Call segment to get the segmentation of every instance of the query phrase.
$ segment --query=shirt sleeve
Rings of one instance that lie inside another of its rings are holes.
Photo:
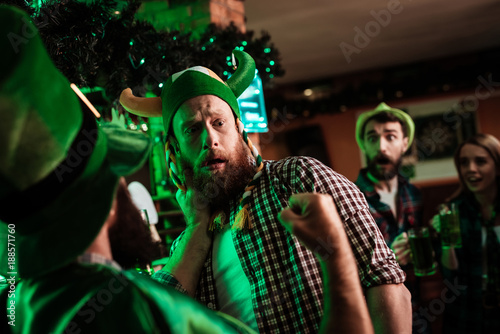
[[[150,277],[163,285],[172,287],[176,290],[184,294],[187,294],[187,291],[177,279],[172,275],[166,271],[162,270],[158,270]],[[173,241],[170,251],[170,256],[172,256],[179,242],[183,236],[185,231],[184,231]]]
[[[314,158],[296,157],[291,159],[287,159],[280,174],[284,178],[283,182],[289,184],[291,193],[313,192],[330,194],[333,198],[342,220],[357,263],[359,275],[362,285],[366,288],[382,284],[399,284],[405,281],[406,275],[397,263],[394,254],[386,244],[370,212],[365,197],[355,185],[342,175],[337,173]]]
[[[187,295],[187,291],[181,284],[178,280],[169,273],[165,271],[161,270],[160,270],[156,272],[150,277],[165,286],[169,286],[180,292]]]

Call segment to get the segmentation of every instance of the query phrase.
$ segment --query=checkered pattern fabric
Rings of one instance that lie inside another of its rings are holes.
[[[282,332],[301,333],[317,332],[321,320],[323,294],[320,267],[316,257],[283,228],[277,218],[278,213],[288,205],[288,199],[292,194],[306,192],[328,193],[332,196],[342,219],[356,259],[361,282],[364,288],[383,284],[404,283],[405,275],[396,262],[393,253],[386,245],[371,215],[363,195],[353,183],[314,159],[303,157],[293,157],[278,161],[265,161],[264,173],[261,177],[258,186],[254,189],[250,203],[250,212],[254,226],[253,230],[231,231],[236,250],[246,276],[250,282],[253,306],[259,330],[266,333]],[[202,271],[196,295],[198,300],[213,309],[218,309],[215,285],[212,268],[212,257],[210,253]],[[238,202],[234,200],[231,204],[231,216],[229,221],[233,222],[238,209]],[[328,245],[329,240],[325,239],[323,252],[325,257],[332,253]],[[169,277],[163,283],[181,287],[174,279]],[[162,281],[159,274],[152,277]],[[175,252],[176,242],[173,246]]]
[[[392,243],[396,236],[414,226],[421,226],[422,222],[422,210],[421,193],[414,185],[410,184],[406,178],[401,175],[398,176],[397,211],[399,217],[394,217],[393,213],[389,205],[380,201],[380,196],[374,188],[373,184],[367,176],[367,169],[362,169],[355,183],[364,194],[369,205],[372,214],[384,238],[388,245]]]

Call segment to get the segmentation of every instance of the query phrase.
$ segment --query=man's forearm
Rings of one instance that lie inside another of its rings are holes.
[[[194,297],[195,293],[202,269],[207,257],[211,243],[211,235],[207,230],[206,226],[202,225],[192,225],[187,227],[185,232],[177,247],[169,260],[162,270],[166,271],[176,278],[179,282],[187,291],[190,296]]]
[[[325,300],[324,313],[320,333],[373,333],[373,326],[364,300],[355,260],[348,243],[345,243],[347,247],[327,261],[321,263],[323,274],[323,280]]]
[[[375,331],[375,333],[386,334],[392,333],[397,334],[411,333],[412,329],[412,321],[411,296],[407,288],[402,284],[384,284],[370,288],[366,292],[366,296],[368,307]]]
[[[324,294],[325,298],[324,313],[320,333],[373,333],[373,328],[363,294],[354,257],[345,233],[338,236],[334,246],[335,252],[321,262],[323,274]]]

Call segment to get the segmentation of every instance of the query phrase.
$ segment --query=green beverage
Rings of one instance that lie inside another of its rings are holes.
[[[410,248],[411,248],[412,255],[414,266],[415,276],[425,276],[434,274],[436,271],[436,267],[434,259],[432,246],[430,238],[428,228],[420,228],[418,229],[412,229],[408,231]]]
[[[462,247],[460,224],[458,209],[454,203],[452,203],[449,209],[444,205],[441,206],[439,215],[440,219],[440,225],[442,246],[444,249],[448,249],[451,247],[458,248]]]

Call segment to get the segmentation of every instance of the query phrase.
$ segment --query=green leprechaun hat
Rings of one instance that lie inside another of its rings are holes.
[[[358,117],[356,125],[356,140],[361,150],[365,153],[365,148],[363,135],[363,131],[365,126],[367,122],[377,115],[381,113],[388,113],[393,115],[399,119],[406,126],[408,141],[407,149],[410,148],[413,141],[415,130],[415,126],[413,121],[410,115],[399,109],[393,108],[382,102],[373,110],[368,111],[363,113]]]
[[[150,146],[150,139],[141,133],[129,131],[108,125],[99,126],[91,112],[80,101],[67,80],[53,65],[29,16],[20,10],[9,6],[0,6],[0,118],[0,235],[0,275],[8,275],[13,272],[22,278],[35,277],[59,268],[73,261],[88,248],[99,232],[109,213],[119,178],[135,171],[146,161]],[[7,251],[9,241],[14,247],[14,251]]]

